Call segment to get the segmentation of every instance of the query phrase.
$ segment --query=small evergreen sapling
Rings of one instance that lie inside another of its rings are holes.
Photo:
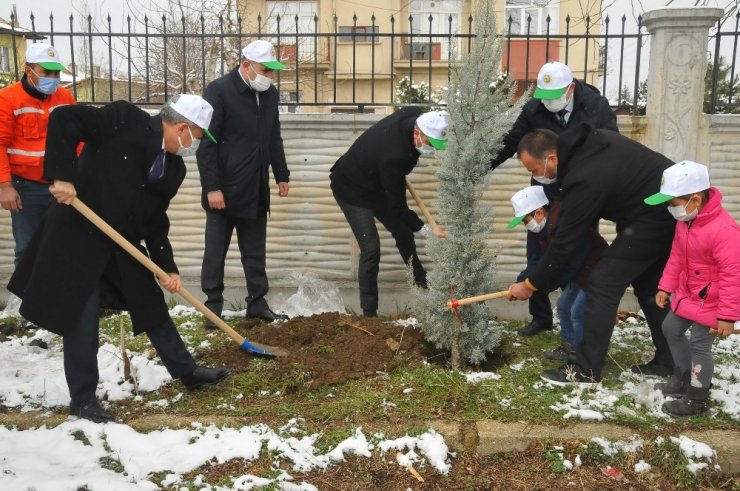
[[[459,318],[446,306],[451,297],[462,298],[494,291],[494,257],[484,242],[491,229],[491,209],[480,205],[480,200],[493,153],[497,151],[503,136],[511,127],[525,101],[525,96],[512,105],[512,94],[516,93],[516,86],[502,75],[501,67],[504,39],[496,34],[492,0],[480,2],[475,14],[475,33],[470,52],[454,70],[446,97],[447,107],[451,117],[448,150],[437,153],[442,163],[437,175],[439,180],[437,199],[438,220],[445,229],[448,238],[441,240],[431,236],[427,250],[433,262],[433,269],[428,275],[429,290],[416,289],[415,313],[421,322],[426,339],[440,348],[451,350],[453,369],[461,369],[466,363],[478,364],[500,344],[500,333],[489,326],[494,314],[484,302],[459,307]]]

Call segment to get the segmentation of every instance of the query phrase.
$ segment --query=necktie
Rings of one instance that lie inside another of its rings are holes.
[[[566,115],[568,111],[564,109],[557,112],[557,113],[559,120],[560,125],[564,127],[566,126],[566,124],[565,115]]]
[[[153,164],[150,169],[148,174],[147,181],[149,183],[157,182],[164,176],[165,172],[165,151],[163,148],[156,156]]]

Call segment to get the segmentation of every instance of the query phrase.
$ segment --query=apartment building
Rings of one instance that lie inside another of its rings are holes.
[[[244,32],[260,32],[278,47],[279,56],[290,68],[280,74],[279,83],[283,101],[302,103],[299,110],[321,112],[336,111],[386,112],[395,99],[395,88],[401,78],[409,77],[413,84],[427,83],[433,91],[448,84],[450,68],[468,49],[474,0],[238,0],[237,7],[242,18]],[[544,62],[557,60],[567,62],[577,77],[596,85],[601,75],[599,40],[583,38],[586,33],[592,35],[601,33],[601,1],[569,0],[495,0],[494,6],[500,33],[512,36],[504,48],[502,64],[519,83],[521,89],[535,79],[538,69]]]

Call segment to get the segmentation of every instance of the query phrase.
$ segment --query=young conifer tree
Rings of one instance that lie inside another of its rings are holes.
[[[447,108],[451,117],[448,150],[436,153],[442,164],[437,174],[439,181],[437,200],[438,220],[446,232],[446,239],[429,238],[428,253],[433,262],[433,269],[428,275],[429,290],[416,289],[415,315],[421,321],[426,339],[440,348],[451,350],[453,369],[461,369],[466,363],[478,364],[500,344],[500,333],[489,326],[494,314],[484,302],[459,307],[459,318],[446,306],[452,295],[457,299],[494,292],[494,258],[485,241],[491,230],[492,216],[490,208],[482,206],[480,202],[492,156],[497,151],[503,136],[511,127],[527,97],[522,97],[514,103],[515,85],[502,74],[501,63],[504,41],[496,32],[492,0],[481,0],[474,12],[474,34],[470,51],[454,69],[446,96]],[[461,45],[467,50],[468,40],[462,40]]]

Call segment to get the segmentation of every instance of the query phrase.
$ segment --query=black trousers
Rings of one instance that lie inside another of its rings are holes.
[[[530,298],[528,302],[529,312],[532,317],[532,322],[544,326],[553,326],[553,314],[549,296],[549,292],[542,290],[537,290]],[[527,231],[526,242],[527,268],[517,277],[517,282],[522,281],[528,277],[529,273],[535,269],[543,253],[539,238],[539,234]]]
[[[78,405],[86,405],[96,399],[96,390],[99,378],[97,357],[99,338],[100,289],[96,289],[89,299],[78,322],[63,337],[65,375],[70,393],[71,401]],[[150,340],[168,371],[174,379],[192,373],[197,365],[188,351],[173,322],[169,320],[166,324],[146,331]]]
[[[577,354],[577,362],[587,375],[589,371],[599,380],[604,365],[615,323],[620,300],[627,288],[631,284],[649,326],[653,343],[656,350],[654,358],[656,362],[668,367],[673,367],[672,356],[661,326],[669,309],[659,309],[654,300],[658,283],[667,259],[667,255],[657,259],[638,260],[608,257],[600,258],[589,276],[584,317],[584,333],[583,340]]]
[[[225,261],[234,229],[236,229],[239,250],[247,287],[247,295],[245,299],[247,306],[247,315],[257,315],[269,307],[265,299],[269,287],[266,272],[266,228],[267,218],[266,214],[254,219],[231,217],[218,213],[206,212],[205,246],[201,272],[201,287],[207,298],[205,305],[220,317],[223,309],[224,273]]]
[[[334,196],[344,214],[357,241],[360,249],[360,255],[358,271],[358,279],[360,291],[360,304],[364,314],[376,313],[378,306],[378,288],[377,281],[381,253],[380,248],[380,241],[375,221],[376,217],[391,234],[395,240],[396,246],[405,264],[411,262],[415,281],[419,283],[426,283],[426,273],[417,254],[413,231],[395,215],[389,211],[375,211],[371,209],[352,205]]]

